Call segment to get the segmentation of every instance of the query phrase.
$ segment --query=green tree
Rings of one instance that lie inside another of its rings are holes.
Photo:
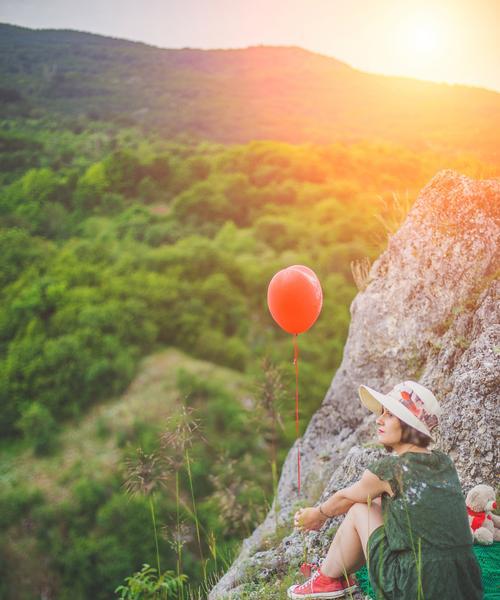
[[[142,167],[138,158],[130,151],[123,149],[118,149],[106,158],[103,162],[103,166],[106,179],[112,191],[120,193],[126,196],[132,196],[136,194],[138,184],[142,175]]]
[[[105,193],[110,190],[110,184],[107,178],[105,166],[103,162],[98,162],[88,167],[84,174],[79,178],[74,195],[75,201],[75,206],[82,211],[88,212],[99,206]]]

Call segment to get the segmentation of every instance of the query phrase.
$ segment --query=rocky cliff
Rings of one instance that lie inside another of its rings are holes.
[[[446,452],[454,459],[465,495],[472,486],[482,482],[495,485],[499,459],[495,435],[499,428],[500,342],[499,268],[500,262],[500,179],[473,180],[450,170],[442,170],[423,188],[402,226],[389,240],[388,248],[371,266],[365,288],[357,294],[351,305],[351,322],[342,362],[320,407],[311,420],[301,441],[301,495],[297,493],[297,442],[291,449],[283,466],[277,496],[266,519],[243,544],[240,554],[209,595],[209,600],[239,597],[245,580],[266,581],[285,572],[291,564],[299,565],[306,549],[308,560],[323,558],[331,541],[328,529],[342,520],[343,516],[327,521],[320,532],[293,533],[293,514],[300,499],[313,505],[325,499],[335,490],[350,485],[359,478],[366,465],[385,452],[376,439],[375,417],[362,406],[356,390],[361,383],[386,392],[403,379],[413,379],[432,389],[444,409],[435,446]],[[276,535],[276,525],[287,533],[283,539]],[[264,542],[273,537],[277,540],[272,548]]]

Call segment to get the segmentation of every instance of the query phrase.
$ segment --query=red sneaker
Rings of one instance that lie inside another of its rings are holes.
[[[357,587],[355,580],[352,576],[348,576],[348,581],[347,583],[344,576],[332,579],[324,575],[318,567],[308,581],[302,584],[296,584],[289,587],[287,593],[289,599],[298,600],[305,598],[311,598],[332,599],[341,597],[350,591],[354,591]]]

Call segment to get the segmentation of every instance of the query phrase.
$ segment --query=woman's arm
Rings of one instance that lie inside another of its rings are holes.
[[[336,492],[329,498],[320,505],[322,511],[331,517],[346,513],[349,509],[355,502],[343,495],[344,490],[340,490]]]
[[[329,498],[317,507],[305,508],[298,510],[295,514],[295,526],[307,530],[312,529],[316,530],[320,529],[326,520],[330,517],[334,517],[347,512],[354,503],[364,503],[369,504],[376,501],[384,492],[393,495],[389,482],[381,479],[366,468],[360,480],[352,485],[336,492]]]
[[[360,480],[348,487],[335,492],[329,499],[322,503],[321,507],[323,512],[330,516],[335,516],[347,512],[354,503],[366,503],[373,502],[385,492],[393,495],[390,485],[387,481],[380,480],[375,474],[366,469],[363,474]]]

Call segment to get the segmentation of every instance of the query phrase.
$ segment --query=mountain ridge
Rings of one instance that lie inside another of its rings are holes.
[[[458,84],[438,83],[398,76],[366,73],[334,58],[294,46],[253,45],[246,48],[206,49],[185,48],[171,49],[95,34],[70,30],[34,30],[0,23],[0,76],[7,91],[13,90],[30,104],[25,117],[31,111],[108,121],[117,120],[127,125],[137,125],[164,137],[189,136],[193,138],[231,144],[266,139],[295,143],[309,142],[323,144],[338,141],[350,143],[366,139],[376,139],[404,144],[415,149],[435,149],[453,153],[471,153],[492,164],[500,164],[495,131],[500,128],[500,94],[491,90]],[[7,92],[8,99],[16,95]]]
[[[137,40],[82,30],[65,28],[32,28],[4,22],[0,22],[0,32],[7,30],[15,30],[27,32],[35,32],[45,34],[76,34],[88,38],[98,38],[115,41],[124,44],[130,44],[158,50],[173,51],[193,51],[198,53],[235,52],[240,52],[248,50],[269,50],[280,49],[289,51],[293,50],[298,52],[323,58],[354,71],[366,75],[419,82],[432,85],[454,87],[467,88],[499,94],[497,90],[476,85],[460,83],[440,82],[402,75],[396,75],[379,72],[367,71],[358,68],[333,56],[312,50],[293,44],[289,45],[281,44],[253,44],[246,46],[236,47],[202,48],[187,46],[176,48],[167,47]]]

